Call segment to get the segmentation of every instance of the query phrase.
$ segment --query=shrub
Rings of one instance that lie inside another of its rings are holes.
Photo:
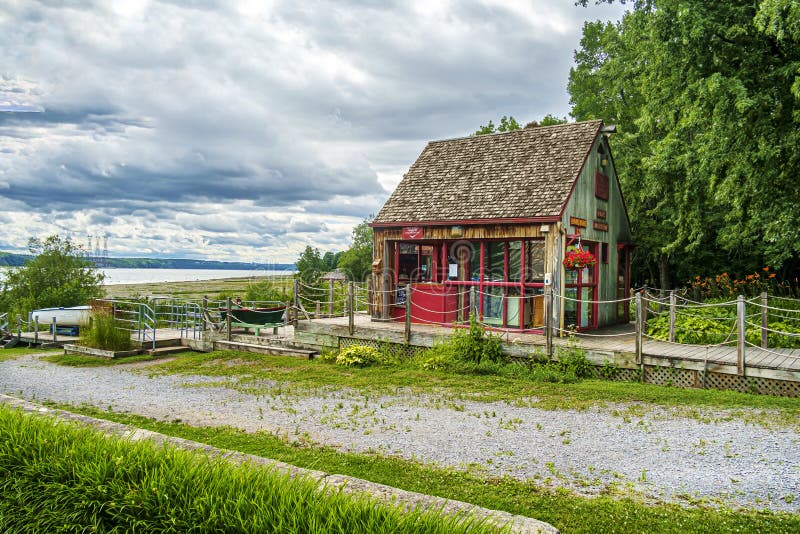
[[[250,283],[247,288],[243,296],[243,300],[249,302],[286,302],[292,300],[292,296],[285,292],[282,288],[276,287],[276,283],[271,280],[263,280],[258,282]]]
[[[130,350],[132,345],[131,336],[131,332],[126,328],[119,327],[112,314],[101,309],[95,309],[93,315],[91,327],[85,330],[82,330],[81,341],[83,345],[104,350],[117,351],[123,351]]]
[[[451,345],[456,359],[466,362],[477,363],[484,361],[498,362],[503,360],[505,356],[502,350],[502,342],[499,336],[494,335],[484,330],[483,326],[479,324],[474,314],[470,314],[470,325],[468,330],[455,330],[451,336],[449,342]]]
[[[380,354],[375,348],[362,345],[352,345],[340,351],[336,358],[336,364],[351,367],[365,367],[380,362]]]
[[[559,370],[567,376],[572,375],[577,378],[586,378],[592,376],[592,365],[587,359],[585,350],[581,347],[578,341],[574,336],[570,336],[566,347],[560,347],[556,348],[557,364]]]

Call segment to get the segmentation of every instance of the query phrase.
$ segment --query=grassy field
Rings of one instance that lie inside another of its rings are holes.
[[[580,410],[617,403],[632,403],[639,413],[657,406],[667,407],[675,414],[704,420],[712,416],[709,412],[724,410],[718,414],[718,418],[737,418],[765,426],[782,426],[800,429],[800,398],[774,397],[718,390],[686,389],[630,382],[619,382],[591,379],[569,384],[557,384],[522,380],[511,377],[474,374],[456,374],[447,371],[418,369],[410,366],[376,366],[365,368],[342,367],[315,360],[308,361],[289,357],[263,355],[232,351],[219,351],[208,353],[184,353],[147,369],[151,374],[191,374],[215,377],[231,377],[235,379],[229,385],[252,394],[268,396],[277,392],[301,396],[317,394],[318,390],[347,388],[368,396],[395,393],[400,387],[416,394],[435,394],[454,403],[464,399],[488,402],[499,401],[551,410],[570,409]],[[50,361],[69,363],[54,355]],[[81,364],[86,359],[72,359],[73,365]]]
[[[536,518],[552,524],[565,533],[678,533],[688,532],[707,533],[732,532],[786,533],[800,531],[800,515],[711,508],[700,506],[687,508],[677,505],[650,505],[625,495],[623,488],[619,493],[590,498],[576,496],[567,491],[545,489],[533,482],[524,482],[509,478],[486,478],[458,470],[432,467],[408,460],[369,454],[342,453],[330,448],[287,443],[280,437],[265,433],[248,433],[229,428],[192,427],[184,424],[157,421],[133,415],[111,413],[85,407],[70,410],[224,448],[279,460],[301,467],[348,475],[412,491],[468,502],[485,507]]]
[[[185,353],[148,367],[143,372],[157,374],[196,374],[233,379],[225,384],[256,395],[313,395],[325,390],[345,388],[368,395],[393,394],[400,388],[421,394],[436,395],[444,401],[457,403],[464,399],[489,401],[500,400],[554,410],[599,407],[639,418],[657,406],[668,409],[668,417],[681,416],[707,421],[738,419],[769,427],[799,428],[800,399],[762,396],[717,390],[692,390],[633,383],[588,380],[566,384],[528,382],[506,377],[427,371],[401,366],[377,366],[365,368],[346,368],[318,361],[226,351],[205,354]],[[176,422],[165,422],[132,415],[106,412],[89,407],[69,408],[76,411],[216,446],[280,460],[302,467],[354,476],[400,488],[470,502],[478,505],[542,519],[567,532],[800,532],[800,515],[715,508],[704,502],[687,507],[671,504],[650,505],[621,487],[610,489],[597,498],[580,497],[563,488],[554,490],[543,487],[536,482],[493,477],[372,454],[350,454],[302,442],[289,442],[285,437],[262,433],[248,433],[229,428],[197,428]],[[66,365],[84,365],[84,360],[51,355],[47,360]],[[275,385],[265,385],[264,379],[275,380]]]
[[[292,276],[255,277],[197,281],[127,284],[117,284],[104,286],[106,297],[120,299],[152,295],[168,295],[183,299],[202,299],[204,295],[212,299],[220,299],[230,296],[243,295],[249,284],[257,281],[268,280],[272,281],[278,289],[286,288],[287,292],[291,292],[292,282]]]
[[[338,492],[320,492],[314,480],[292,478],[269,469],[253,465],[235,465],[220,459],[211,460],[202,454],[141,442],[103,436],[93,429],[22,413],[0,405],[0,522],[2,532],[226,532],[327,533],[364,532],[406,533],[495,532],[490,526],[466,522],[432,513],[403,512],[398,508],[377,504],[365,497],[357,498]]]

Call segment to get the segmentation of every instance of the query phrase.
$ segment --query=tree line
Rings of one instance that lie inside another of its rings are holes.
[[[800,167],[800,7],[796,0],[636,0],[619,22],[586,22],[568,84],[573,116],[578,121],[600,118],[619,127],[613,141],[613,153],[638,247],[634,259],[637,280],[666,288],[681,284],[697,275],[725,272],[752,272],[766,265],[780,270],[783,278],[797,277],[800,248],[800,181],[797,177]]]

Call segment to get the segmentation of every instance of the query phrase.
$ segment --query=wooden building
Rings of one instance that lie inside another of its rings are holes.
[[[482,322],[501,329],[540,331],[543,323],[545,285],[554,289],[553,325],[590,329],[628,320],[626,306],[612,302],[629,294],[630,226],[609,147],[607,132],[600,120],[526,129],[504,133],[429,142],[374,220],[373,320],[401,319],[405,314],[406,285],[412,288],[411,313],[413,322],[449,324],[467,320],[470,312],[476,313]],[[565,255],[578,249],[593,253],[597,264],[580,269],[564,268]]]

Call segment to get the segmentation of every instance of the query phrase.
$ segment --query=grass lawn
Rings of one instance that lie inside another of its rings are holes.
[[[171,447],[159,447],[152,443],[105,436],[90,428],[67,422],[59,422],[0,406],[0,511],[0,530],[8,532],[219,532],[342,533],[346,532],[411,533],[493,532],[498,530],[487,525],[463,522],[454,517],[443,517],[436,512],[403,512],[397,507],[379,504],[364,496],[352,496],[336,491],[320,491],[315,480],[290,477],[270,469],[249,464],[236,465],[219,458],[211,461],[204,455]]]
[[[400,388],[416,393],[442,395],[453,400],[466,399],[489,402],[502,401],[551,410],[580,409],[619,403],[629,403],[628,409],[643,411],[655,406],[669,407],[675,414],[700,419],[726,419],[739,418],[756,424],[800,428],[800,398],[775,397],[728,391],[677,388],[632,382],[617,382],[595,379],[589,379],[570,384],[534,382],[504,376],[465,374],[418,369],[411,366],[376,366],[365,368],[346,368],[314,360],[310,361],[282,356],[270,356],[234,351],[218,351],[209,353],[183,353],[163,363],[149,367],[145,372],[155,374],[190,374],[217,377],[235,377],[234,387],[259,395],[291,392],[296,395],[312,395],[317,390],[346,388],[369,395],[394,394]],[[276,385],[264,385],[264,379],[275,381]],[[724,410],[714,416],[708,413],[720,409]]]
[[[677,505],[653,505],[644,503],[620,487],[596,498],[579,497],[564,489],[552,490],[538,486],[536,482],[486,477],[479,474],[426,466],[412,461],[369,454],[350,454],[323,447],[289,443],[279,436],[263,433],[247,433],[228,428],[197,428],[176,422],[161,422],[137,416],[105,412],[84,406],[76,411],[228,449],[276,459],[302,467],[349,475],[409,490],[470,502],[478,505],[533,517],[553,524],[565,532],[800,532],[800,515],[713,508],[702,504],[685,508]],[[157,374],[187,374],[234,378],[233,386],[260,395],[278,394],[311,395],[316,391],[345,388],[370,395],[395,393],[399,390],[481,401],[503,401],[550,410],[585,409],[594,406],[620,409],[619,402],[640,415],[655,406],[667,407],[671,413],[709,421],[739,418],[755,424],[796,428],[800,425],[800,399],[754,395],[727,391],[682,389],[637,383],[586,380],[570,384],[539,383],[502,376],[463,374],[421,370],[409,365],[346,368],[319,361],[228,351],[205,353],[184,353],[138,372]],[[264,385],[264,379],[275,381],[276,385]],[[61,359],[60,364],[76,364]]]
[[[17,357],[30,354],[58,354],[59,352],[63,352],[63,349],[57,348],[49,349],[31,348],[23,346],[19,346],[7,349],[0,349],[0,361],[17,358]]]
[[[412,461],[369,454],[340,453],[330,448],[286,443],[281,437],[265,433],[247,433],[229,428],[192,427],[181,423],[161,422],[139,416],[111,413],[87,407],[70,408],[70,410],[151,430],[165,434],[286,462],[300,467],[353,476],[404,489],[473,503],[481,506],[536,518],[552,524],[564,532],[606,533],[659,532],[768,532],[783,533],[800,531],[800,514],[783,514],[698,507],[684,508],[677,505],[649,505],[622,495],[612,495],[590,498],[576,496],[567,491],[542,489],[533,482],[523,482],[508,478],[486,478],[456,470],[430,467]]]

